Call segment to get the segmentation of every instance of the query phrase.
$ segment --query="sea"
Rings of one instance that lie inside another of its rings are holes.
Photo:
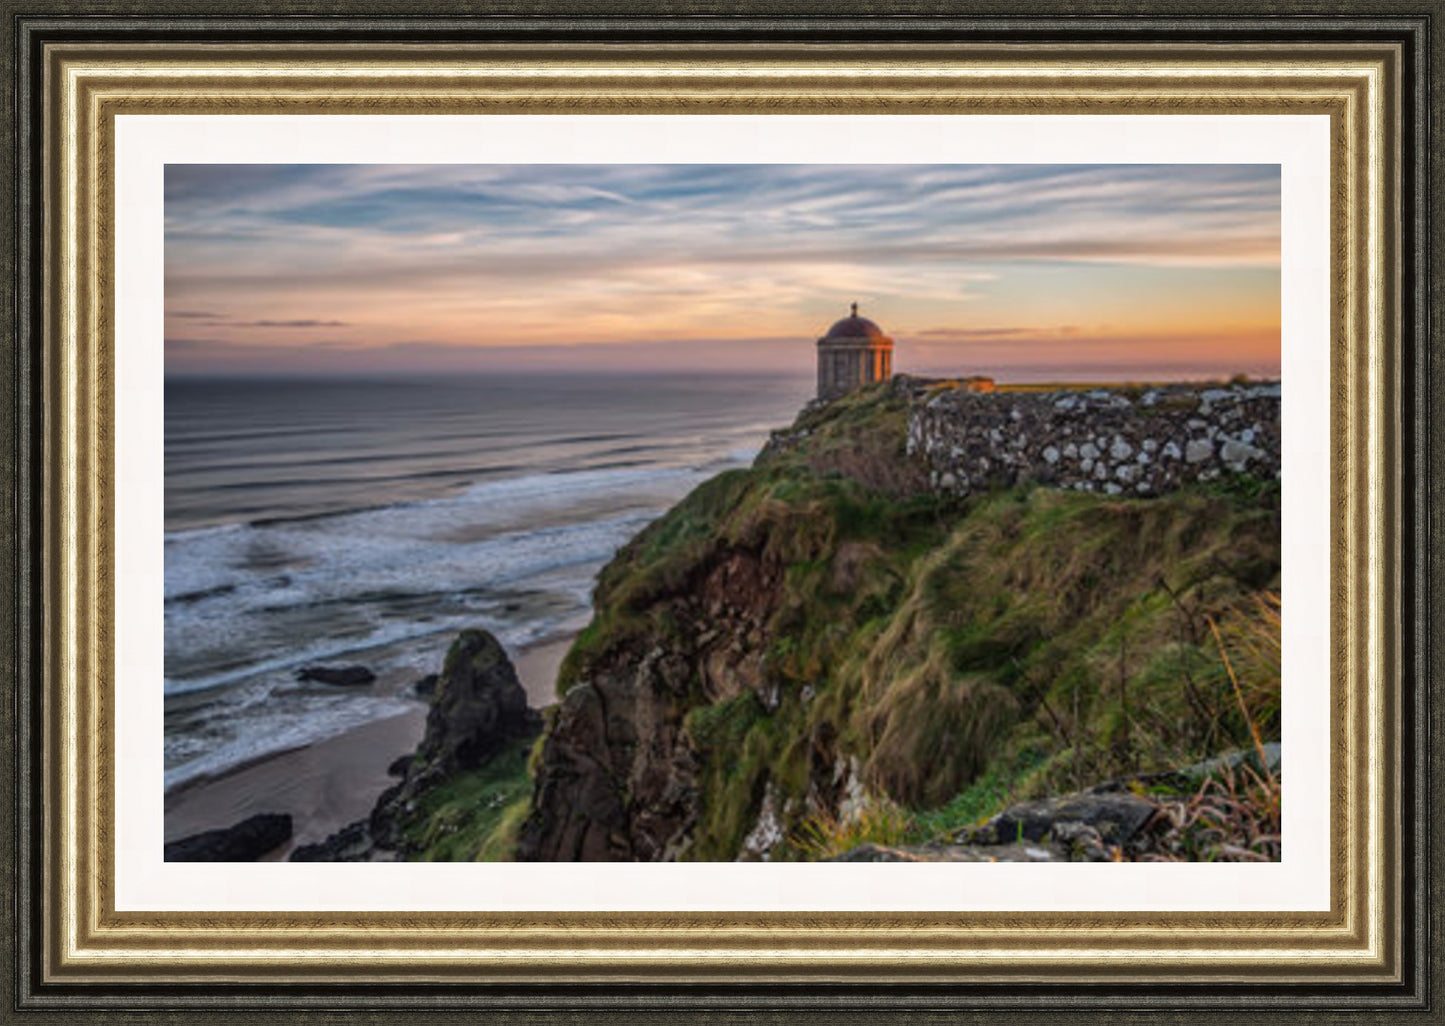
[[[463,628],[484,627],[512,651],[568,637],[587,623],[595,575],[620,546],[705,479],[751,462],[772,429],[788,425],[811,393],[810,380],[745,374],[519,374],[403,379],[170,379],[165,385],[165,766],[167,791],[280,751],[306,745],[414,707],[415,681],[438,670],[449,641]],[[303,666],[364,664],[379,676],[369,687],[342,687],[298,681]]]

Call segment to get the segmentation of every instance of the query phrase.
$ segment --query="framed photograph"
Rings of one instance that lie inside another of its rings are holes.
[[[1435,1013],[1432,716],[1433,462],[1431,185],[1429,12],[1378,16],[1344,3],[1331,18],[1140,16],[868,14],[745,17],[352,11],[106,19],[60,6],[15,18],[16,346],[4,377],[17,416],[6,439],[16,586],[5,641],[16,673],[6,792],[15,807],[14,1009],[23,1021],[70,1013],[446,1015],[911,1017],[1279,1014],[1428,1022]]]

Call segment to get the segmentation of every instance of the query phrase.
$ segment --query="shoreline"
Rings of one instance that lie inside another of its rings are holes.
[[[386,770],[397,758],[413,751],[423,736],[428,704],[419,698],[413,707],[400,714],[373,721],[315,743],[262,756],[220,774],[190,781],[164,797],[164,840],[168,842],[208,830],[226,828],[258,813],[289,813],[293,819],[293,838],[260,861],[284,861],[295,846],[320,841],[340,828],[368,816],[380,793],[397,781]],[[529,646],[511,657],[532,707],[540,709],[554,703],[557,671],[576,634],[570,634]]]

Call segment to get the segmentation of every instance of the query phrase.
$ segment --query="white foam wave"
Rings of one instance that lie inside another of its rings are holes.
[[[488,592],[527,587],[529,581],[548,574],[556,578],[549,586],[572,597],[589,595],[594,572],[649,521],[707,475],[691,468],[637,468],[533,475],[478,484],[454,496],[317,518],[172,532],[165,546],[167,694],[180,694],[225,685],[260,671],[283,671],[365,649],[481,622],[512,634],[520,644],[555,627],[555,615],[523,625],[489,607]],[[576,607],[556,611],[556,616],[577,616]]]
[[[191,758],[182,758],[164,772],[164,790],[168,792],[195,779],[217,775],[263,757],[312,744],[344,733],[370,722],[400,714],[415,706],[406,699],[351,696],[308,709],[306,715],[251,716],[245,720],[245,729]],[[169,753],[168,763],[180,753],[175,748]]]
[[[326,516],[170,532],[165,539],[165,693],[186,708],[167,731],[167,789],[281,750],[311,743],[400,710],[405,701],[370,691],[323,693],[295,684],[294,670],[310,663],[361,662],[399,682],[437,669],[414,664],[406,653],[425,653],[434,661],[459,629],[486,626],[513,652],[586,620],[597,570],[649,521],[719,468],[643,467],[541,474],[481,482],[450,496]]]

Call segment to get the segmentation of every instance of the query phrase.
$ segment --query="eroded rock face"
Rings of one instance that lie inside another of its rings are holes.
[[[687,712],[702,703],[725,700],[746,690],[756,691],[766,706],[766,678],[761,665],[762,633],[778,597],[781,567],[750,551],[722,551],[667,602],[679,634],[665,648],[653,643],[609,651],[598,664],[585,667],[579,683],[568,691],[557,710],[540,756],[531,812],[521,829],[516,857],[521,861],[674,860],[685,850],[699,813],[699,757],[682,726]]]
[[[599,670],[590,680],[571,689],[564,698],[542,752],[532,811],[521,830],[517,858],[522,861],[660,860],[668,857],[684,842],[697,814],[696,758],[681,729],[693,676],[686,658],[653,648],[635,661]]]

